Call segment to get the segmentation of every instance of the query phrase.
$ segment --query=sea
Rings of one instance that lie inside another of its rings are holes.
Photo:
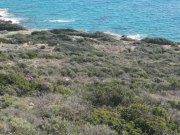
[[[36,29],[68,28],[70,28],[90,32],[99,31],[117,34],[120,35],[127,35],[133,38],[139,39],[144,37],[151,36],[164,37],[176,41],[180,41],[180,0],[0,0],[0,19],[5,20],[10,20],[14,23],[18,23],[23,25],[29,28]]]

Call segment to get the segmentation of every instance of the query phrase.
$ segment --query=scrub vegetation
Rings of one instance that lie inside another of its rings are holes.
[[[44,31],[35,31],[29,34],[25,34],[22,32],[10,33],[5,35],[1,34],[0,42],[0,134],[5,135],[103,135],[176,135],[180,134],[180,44],[165,39],[157,38],[146,38],[140,41],[130,40],[126,40],[122,37],[117,37],[100,32],[89,33],[68,29],[55,29]]]

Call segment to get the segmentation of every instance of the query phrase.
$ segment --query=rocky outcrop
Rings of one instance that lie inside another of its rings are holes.
[[[0,31],[15,31],[24,30],[28,30],[26,28],[18,24],[14,24],[10,21],[6,21],[0,20]]]

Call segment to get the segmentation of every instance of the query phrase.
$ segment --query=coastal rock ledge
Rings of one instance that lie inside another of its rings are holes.
[[[18,24],[15,24],[10,21],[8,21],[0,20],[0,31],[15,31],[24,30],[28,30],[26,28]]]

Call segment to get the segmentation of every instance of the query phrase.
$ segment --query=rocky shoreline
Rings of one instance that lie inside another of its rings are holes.
[[[28,29],[18,24],[14,24],[10,21],[6,21],[0,20],[0,31],[17,31],[22,30],[26,30]]]
[[[21,25],[12,23],[11,21],[6,21],[0,20],[0,34],[8,34],[8,32],[12,32],[10,34],[14,32],[15,34],[17,31],[22,31],[23,34],[28,33],[35,31],[35,30],[31,30]],[[169,45],[176,44],[180,44],[173,41],[163,38],[159,37],[148,37],[141,40],[148,43],[156,44]],[[126,35],[118,36],[114,34],[108,33],[103,33],[108,36],[108,35],[113,37],[117,39],[120,38],[121,40],[130,41],[137,41],[137,39],[135,39],[131,38]],[[66,29],[69,30],[74,31],[78,32],[78,31],[71,29]],[[46,31],[44,30],[36,30],[38,31]],[[87,33],[85,32],[80,32],[79,30],[79,33]],[[98,33],[102,33],[104,32],[100,32]],[[64,30],[63,28],[62,30]],[[21,32],[17,32],[19,33]],[[28,32],[25,32],[26,31]]]

